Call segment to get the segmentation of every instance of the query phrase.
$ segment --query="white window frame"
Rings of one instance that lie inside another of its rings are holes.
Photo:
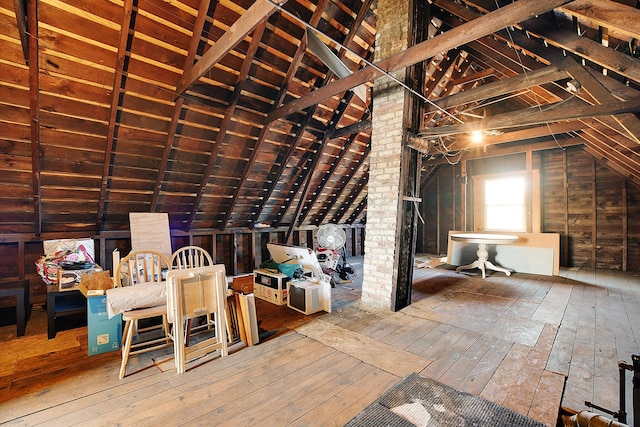
[[[474,231],[481,231],[510,232],[520,232],[515,230],[497,229],[490,230],[486,228],[485,180],[506,179],[518,176],[524,177],[524,217],[525,228],[522,232],[541,232],[540,183],[539,170],[532,170],[530,174],[525,171],[512,172],[503,174],[479,175],[473,177],[474,213]]]

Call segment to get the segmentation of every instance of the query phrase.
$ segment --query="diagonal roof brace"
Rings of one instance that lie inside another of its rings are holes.
[[[312,105],[320,103],[326,99],[359,85],[425,60],[442,51],[446,51],[497,31],[514,24],[544,13],[569,2],[571,0],[539,0],[535,2],[520,0],[461,25],[444,33],[417,44],[401,52],[364,67],[346,77],[334,81],[323,87],[278,108],[267,115],[267,122],[277,120],[292,113],[300,111]]]
[[[201,59],[188,69],[184,73],[177,85],[175,95],[176,98],[180,96],[219,61],[248,35],[252,31],[259,25],[264,22],[277,10],[278,6],[284,4],[288,0],[280,0],[274,5],[271,1],[263,0],[259,0],[243,13],[234,24],[232,24],[228,31],[220,37],[212,47],[203,55]]]

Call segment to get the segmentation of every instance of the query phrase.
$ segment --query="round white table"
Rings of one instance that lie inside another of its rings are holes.
[[[457,267],[455,272],[460,272],[461,270],[477,268],[481,270],[483,279],[486,277],[485,272],[486,269],[503,272],[508,276],[510,276],[511,272],[504,268],[497,266],[488,260],[487,244],[510,244],[517,241],[518,237],[513,235],[493,234],[471,233],[460,233],[458,234],[453,234],[449,237],[454,241],[469,243],[474,243],[478,244],[478,248],[477,253],[478,259],[472,263],[467,265]]]

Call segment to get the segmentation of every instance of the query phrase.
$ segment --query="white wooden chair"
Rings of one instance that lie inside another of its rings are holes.
[[[196,246],[185,246],[175,251],[171,256],[170,263],[173,269],[180,269],[200,267],[213,265],[213,261],[211,255],[203,248]]]
[[[171,346],[171,341],[167,319],[166,295],[160,304],[156,299],[154,306],[139,308],[133,308],[124,312],[122,319],[125,323],[122,341],[122,360],[119,377],[124,378],[126,370],[126,366],[130,356],[166,347]],[[114,281],[117,286],[162,286],[166,289],[163,276],[164,271],[169,269],[169,259],[161,253],[153,250],[145,250],[132,252],[121,260],[114,273]],[[162,316],[162,324],[139,328],[138,324],[140,320],[155,318]],[[160,337],[153,333],[154,330],[159,330],[163,333]],[[150,339],[144,340],[143,335],[153,335]],[[134,334],[138,336],[137,343],[133,343]]]
[[[197,358],[219,350],[221,358],[228,354],[228,344],[226,334],[226,320],[225,305],[227,284],[224,264],[218,265],[172,270],[167,273],[168,319],[173,325],[175,338],[184,336],[184,328],[187,319],[199,316],[205,316],[212,321],[213,335],[187,347],[183,339],[174,339],[174,350],[176,369],[179,374],[184,373],[186,363]]]
[[[172,269],[183,269],[210,266],[213,265],[213,260],[209,253],[204,249],[198,246],[185,246],[175,251],[171,256],[170,263]],[[192,328],[192,318],[188,318],[186,322],[185,333],[184,337],[186,347],[189,345]],[[212,320],[207,316],[205,326],[210,325]],[[199,326],[193,329],[198,329],[201,327]]]

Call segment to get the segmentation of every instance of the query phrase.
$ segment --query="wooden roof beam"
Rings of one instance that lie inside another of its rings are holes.
[[[269,189],[256,213],[255,218],[258,219],[266,205],[266,202],[273,192],[282,173],[286,167],[289,160],[296,147],[303,135],[304,131],[308,124],[312,119],[318,104],[310,106],[304,118],[299,125],[294,138],[294,144],[291,144],[286,153],[285,159],[282,161]],[[366,0],[363,3],[358,14],[351,25],[350,30],[343,43],[346,47],[352,42],[356,35],[356,31],[360,26],[364,20],[374,0]],[[282,217],[287,210],[288,206],[280,209],[273,220],[272,226],[279,224]],[[323,80],[316,82],[320,86],[324,85],[333,78],[333,74],[329,71]],[[300,181],[300,173],[297,179],[291,181],[291,187],[302,184]],[[339,53],[339,58],[343,58],[345,54],[344,50]],[[312,20],[310,25],[315,26],[318,24]],[[326,6],[327,2],[323,1],[318,6],[322,5]],[[316,11],[325,11],[316,6]],[[267,120],[265,126],[272,122]],[[274,107],[278,107],[279,104],[274,103]],[[272,109],[272,113],[278,109]],[[314,13],[313,19],[316,18]],[[293,201],[293,197],[289,200]]]
[[[640,22],[640,10],[636,8],[613,1],[597,0],[576,0],[559,8],[559,11],[566,13],[588,23],[595,28],[599,26],[613,30],[615,35],[623,35],[631,39],[638,38],[638,22]]]
[[[317,224],[321,224],[329,213],[332,204],[339,200],[340,197],[345,190],[352,179],[369,154],[371,145],[368,144],[363,152],[357,169],[353,170],[349,175],[345,177],[338,189],[330,200],[325,200],[324,208],[324,213],[317,217],[314,222]],[[336,161],[335,166],[337,167],[338,163],[343,159],[346,152],[357,135],[352,135],[345,147]],[[354,195],[352,193],[348,198],[354,200]]]
[[[27,64],[29,63],[29,41],[27,35],[28,34],[27,27],[27,5],[24,0],[14,0],[14,6],[17,23],[17,27],[19,35],[21,42],[24,59]]]
[[[354,184],[354,188],[348,197],[351,203],[353,203],[367,186],[368,180],[368,173],[365,171],[359,180]],[[338,224],[347,212],[350,206],[346,208],[342,207],[338,207],[338,212],[329,220],[337,224]],[[368,146],[363,156],[358,168],[369,167],[365,161],[367,159],[370,152],[370,146]],[[348,218],[347,223],[353,223],[353,222],[361,210],[357,210],[359,206],[354,209],[355,215],[353,214]],[[362,208],[366,205],[366,197],[362,200],[365,204]],[[320,223],[324,218],[324,217],[319,220]],[[327,215],[329,213],[327,209]]]
[[[489,68],[482,70],[466,76],[463,76],[454,80],[451,82],[453,86],[461,85],[465,85],[471,83],[491,77],[495,76],[495,70],[492,68]]]
[[[241,15],[238,19],[216,42],[202,57],[199,61],[191,66],[183,75],[179,81],[176,88],[175,96],[178,97],[182,94],[240,42],[259,25],[265,23],[270,16],[277,10],[277,6],[270,1],[264,0],[258,0]],[[274,2],[280,5],[285,4],[287,0],[281,0]]]
[[[548,65],[553,64],[547,57],[554,52],[549,49],[543,48],[542,45],[530,39],[518,32],[508,32],[504,30],[500,30],[489,36],[482,37],[468,43],[465,47],[470,53],[477,52],[475,57],[482,56],[488,62],[494,62],[493,67],[507,76],[517,76],[522,74],[524,69],[530,72],[541,68],[541,64]],[[450,18],[449,13],[468,22],[475,20],[482,15],[456,3],[442,1],[437,4],[444,11],[448,13],[439,18],[452,26],[462,25],[456,19]],[[522,99],[531,98],[530,105],[537,105],[540,97],[549,103],[560,98],[556,94],[550,93],[544,86],[532,85],[528,87],[533,96],[525,92],[521,95]]]
[[[175,135],[177,130],[180,117],[182,113],[185,97],[179,97],[175,102],[167,135],[167,139],[160,164],[151,201],[150,212],[155,212],[160,192],[173,146],[175,141]],[[193,64],[196,56],[206,21],[209,15],[213,16],[217,3],[215,0],[212,6],[211,0],[204,0],[200,2],[197,18],[195,22],[192,36],[189,45],[184,67],[185,72]],[[192,208],[196,210],[197,206]]]
[[[29,104],[30,134],[32,169],[32,188],[34,220],[34,232],[36,236],[40,236],[42,231],[41,202],[40,163],[40,101],[39,94],[40,90],[39,73],[39,45],[37,8],[38,8],[37,0],[28,0],[27,21],[27,27],[31,36],[28,38],[29,50]]]
[[[523,28],[529,33],[545,40],[548,44],[572,53],[579,57],[584,59],[636,82],[640,82],[640,60],[626,54],[604,46],[601,44],[585,37],[581,37],[571,32],[552,26],[547,23],[529,21],[522,24]]]
[[[190,229],[197,212],[216,162],[219,151],[223,142],[237,105],[243,88],[250,70],[255,55],[259,46],[260,41],[266,28],[266,21],[264,21],[256,27],[249,47],[241,67],[236,81],[236,85],[217,134],[213,149],[209,155],[207,164],[201,178],[200,185],[194,202],[192,211],[187,222],[187,229]]]
[[[478,102],[486,99],[524,90],[531,87],[558,80],[569,77],[569,74],[556,66],[549,66],[530,72],[524,72],[518,76],[493,82],[478,86],[473,89],[442,98],[434,101],[434,104],[441,108],[449,108],[473,102]],[[437,107],[429,106],[425,112],[430,112],[437,111]]]
[[[361,120],[351,125],[336,129],[331,136],[331,139],[336,139],[344,136],[348,136],[362,132],[370,131],[372,128],[372,124],[370,119],[361,119]]]
[[[458,161],[495,157],[523,153],[531,151],[541,151],[565,148],[575,146],[581,146],[586,143],[582,138],[575,136],[573,137],[558,139],[551,138],[541,141],[532,143],[517,145],[493,146],[487,147],[484,145],[480,147],[475,147],[465,150],[457,160]],[[452,161],[444,158],[439,158],[435,160],[426,160],[425,165],[441,165],[448,164]]]
[[[496,135],[486,135],[480,145],[463,136],[456,139],[451,149],[456,151],[459,150],[470,150],[480,148],[484,149],[490,146],[501,144],[547,137],[548,136],[580,131],[586,126],[584,121],[566,121],[568,122],[553,123],[541,125],[534,127],[501,133]],[[429,143],[427,138],[411,136],[408,141],[408,145],[412,148],[425,154],[429,153]]]
[[[240,181],[233,196],[229,207],[222,221],[222,228],[226,227],[237,202],[241,190],[256,161],[257,157],[270,129],[270,124],[266,123],[262,128],[254,146],[247,164],[242,174]],[[295,75],[303,58],[306,48],[306,44],[303,38],[296,51],[288,68],[282,84],[275,98],[272,109],[278,106],[284,99],[291,81]],[[259,209],[252,211],[250,219],[248,217],[249,226],[253,226],[259,217],[262,209],[275,188],[275,183],[279,177],[279,175],[267,191],[268,196],[264,197]],[[314,27],[319,22],[329,0],[321,0],[318,4],[310,22]],[[293,151],[294,147],[288,150],[287,160]],[[301,138],[296,138],[296,146]],[[279,169],[281,174],[283,169]],[[311,116],[307,118],[310,120]]]
[[[571,58],[565,58],[562,65],[573,78],[578,81],[583,89],[589,92],[600,105],[617,101],[609,90],[584,69],[584,67]],[[607,119],[608,122],[614,122],[614,126],[620,129],[622,133],[625,133],[640,145],[640,121],[634,114],[620,114]]]
[[[577,106],[573,105],[563,108],[552,107],[559,103],[547,105],[546,109],[540,110],[531,108],[492,116],[480,121],[475,121],[460,125],[453,125],[422,129],[419,134],[426,137],[452,135],[472,132],[478,130],[491,130],[529,126],[568,120],[576,120],[598,116],[619,114],[631,112],[640,112],[640,99],[627,102],[612,102],[606,105],[583,105]]]
[[[266,122],[275,120],[308,107],[364,83],[378,78],[385,74],[394,72],[430,58],[443,51],[447,51],[481,37],[485,36],[501,29],[544,13],[569,2],[569,0],[540,0],[533,2],[520,0],[461,25],[425,41],[417,44],[399,53],[383,59],[372,65],[368,65],[348,76],[333,82],[277,109],[268,115]],[[436,4],[443,0],[435,0]]]
[[[133,15],[133,0],[125,0],[123,6],[123,14],[121,23],[116,61],[114,65],[114,76],[106,138],[105,141],[105,152],[103,164],[102,176],[96,216],[96,229],[98,233],[102,231],[104,221],[107,187],[108,187],[113,151],[116,144],[116,138],[118,122],[118,110],[120,106],[123,81],[126,77],[124,70],[126,57],[129,53],[127,49]]]

